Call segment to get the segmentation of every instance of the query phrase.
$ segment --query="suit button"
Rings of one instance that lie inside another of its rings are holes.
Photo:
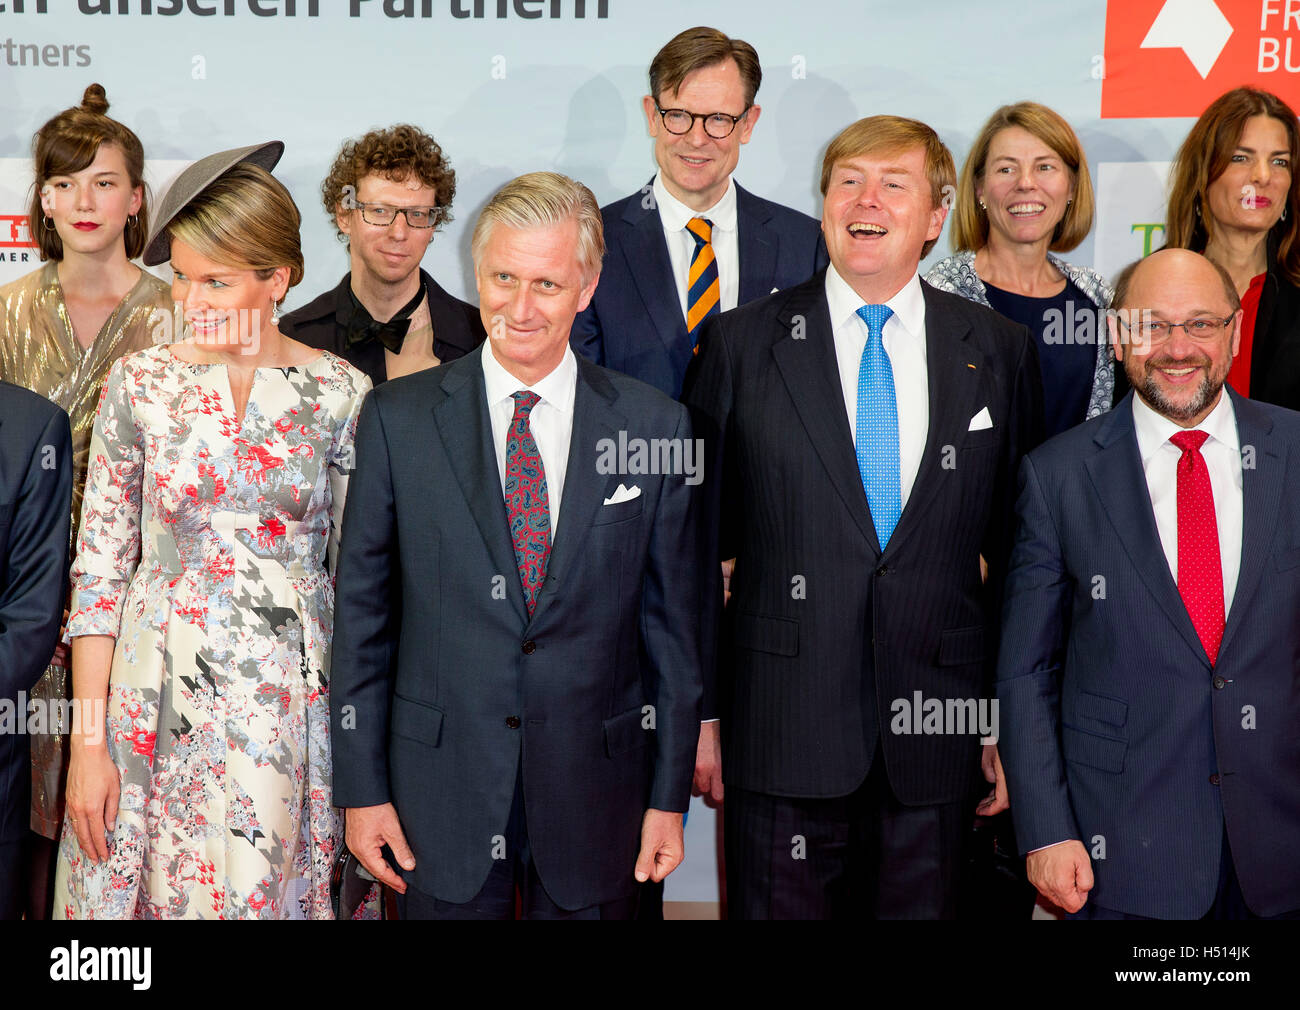
[[[1209,781],[1211,785],[1218,786],[1220,783],[1220,777],[1219,773],[1214,773],[1209,776]]]
[[[1225,687],[1226,683],[1225,679],[1221,676],[1216,675],[1213,679],[1213,685],[1216,690],[1221,690]]]
[[[519,717],[513,715],[506,718],[505,723],[508,729],[518,729],[521,723]]]
[[[887,566],[882,565],[877,569],[875,573],[877,577],[882,577],[888,574],[889,570]]]
[[[527,655],[531,655],[535,652],[536,648],[535,642],[532,640],[527,640],[522,645],[522,652]]]

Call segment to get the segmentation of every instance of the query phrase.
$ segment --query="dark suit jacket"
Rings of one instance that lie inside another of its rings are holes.
[[[721,635],[716,696],[706,683],[706,711],[712,703],[721,719],[725,783],[785,797],[845,796],[864,782],[879,739],[893,791],[908,805],[965,801],[976,787],[980,735],[905,735],[888,732],[895,699],[976,699],[991,694],[997,638],[997,603],[1010,537],[1015,474],[1022,454],[1042,428],[1041,379],[1029,331],[988,309],[924,284],[930,418],[923,460],[898,525],[881,555],[859,472],[837,366],[822,272],[805,283],[722,315],[708,324],[683,397],[707,446],[705,489],[716,558],[737,557]],[[987,406],[993,427],[969,432],[970,421]],[[715,650],[711,624],[706,637],[706,673]],[[979,555],[990,562],[989,583],[981,585]]]
[[[677,399],[695,346],[683,316],[659,214],[649,184],[642,191],[602,208],[606,249],[600,281],[590,305],[576,319],[570,340],[576,352],[596,362],[644,381]],[[805,214],[752,195],[737,185],[737,222],[740,274],[739,305],[804,281],[829,263],[819,222]]]
[[[1267,274],[1260,298],[1252,341],[1250,380],[1250,395],[1252,399],[1300,411],[1300,289],[1283,274],[1277,263],[1275,253],[1271,249]]]
[[[61,408],[25,389],[0,381],[0,696],[17,704],[19,692],[29,690],[41,676],[55,648],[66,596],[72,477],[71,441],[68,417]],[[0,734],[0,844],[16,841],[26,836],[30,814],[30,765],[28,736],[10,731]],[[26,721],[26,708],[15,710],[15,718]]]
[[[420,890],[449,902],[467,902],[481,889],[492,865],[493,838],[506,830],[521,749],[527,829],[535,863],[548,894],[565,909],[583,907],[632,894],[644,810],[686,811],[694,766],[701,692],[698,647],[700,572],[680,561],[699,550],[695,494],[681,477],[599,473],[597,444],[604,438],[690,438],[687,411],[650,387],[579,359],[572,439],[561,510],[545,581],[533,618],[527,616],[493,447],[480,353],[452,363],[395,380],[371,392],[358,422],[357,461],[342,531],[331,689],[335,803],[343,808],[394,802],[418,864],[407,878]],[[640,486],[641,495],[616,505],[603,505],[621,483]]]
[[[348,349],[339,323],[345,326],[352,313],[350,273],[345,275],[339,285],[300,308],[283,316],[280,325],[283,333],[308,345],[335,353],[368,375],[375,387],[387,380],[384,348],[378,341],[371,341]],[[444,364],[464,355],[484,341],[485,333],[478,308],[447,293],[425,271],[420,270],[427,294],[434,337],[434,352]]]
[[[1021,469],[1018,530],[1006,592],[1002,650],[998,666],[1002,756],[1021,851],[1079,838],[1091,853],[1104,841],[1104,859],[1094,858],[1095,885],[1088,900],[1115,911],[1160,918],[1197,918],[1208,911],[1215,897],[1225,822],[1242,894],[1256,915],[1300,910],[1300,689],[1296,658],[1300,653],[1300,476],[1300,414],[1230,394],[1243,450],[1243,533],[1240,571],[1216,666],[1212,667],[1191,623],[1162,549],[1138,450],[1130,395],[1112,411],[1056,437],[1028,456]]]

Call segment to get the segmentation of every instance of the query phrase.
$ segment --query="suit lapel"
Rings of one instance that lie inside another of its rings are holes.
[[[526,609],[509,527],[488,414],[481,360],[479,354],[469,354],[450,365],[440,385],[446,396],[432,408],[436,425],[451,465],[496,571],[505,575],[508,596],[522,623],[526,618]]]
[[[1208,659],[1179,593],[1162,546],[1139,453],[1134,424],[1130,392],[1108,415],[1094,439],[1102,450],[1086,459],[1085,465],[1108,520],[1151,595],[1190,648],[1208,664]]]
[[[772,346],[772,353],[793,401],[798,415],[834,486],[864,537],[878,554],[878,543],[858,468],[840,382],[830,317],[825,295],[825,271],[793,289],[778,318],[783,333]]]
[[[926,361],[929,414],[926,443],[917,475],[897,527],[890,538],[887,550],[890,555],[915,531],[923,529],[929,503],[944,482],[958,476],[947,459],[964,441],[971,418],[982,404],[975,404],[975,396],[980,384],[980,371],[985,365],[983,354],[968,342],[969,325],[945,313],[935,304],[930,286],[921,283],[925,301]],[[995,424],[1006,424],[1007,418],[995,418]]]
[[[1238,396],[1225,385],[1234,410],[1243,458],[1243,526],[1240,567],[1231,610],[1227,618],[1220,654],[1230,645],[1233,635],[1241,628],[1252,608],[1252,599],[1266,569],[1280,511],[1287,458],[1287,445],[1272,435],[1272,421],[1256,404]]]
[[[578,373],[575,391],[573,424],[559,520],[547,564],[547,574],[534,611],[533,622],[538,621],[554,598],[563,595],[566,579],[576,559],[580,558],[597,511],[602,507],[609,478],[596,472],[597,443],[604,438],[617,439],[618,430],[627,430],[627,419],[611,406],[618,394],[599,367],[578,356]]]
[[[672,360],[681,356],[683,344],[689,344],[685,319],[681,311],[660,215],[655,205],[645,208],[644,199],[630,201],[622,219],[631,226],[630,237],[622,247],[628,271],[633,280],[646,311]]]
[[[442,288],[422,268],[421,275],[424,284],[435,342],[452,346],[466,354],[473,349],[477,343],[459,303]]]
[[[737,211],[737,241],[740,273],[737,304],[743,305],[771,293],[778,254],[779,237],[766,225],[769,217],[758,200],[736,185]]]

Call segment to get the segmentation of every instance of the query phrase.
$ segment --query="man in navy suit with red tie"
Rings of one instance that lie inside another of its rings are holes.
[[[1162,250],[1129,268],[1119,277],[1110,336],[1134,391],[1110,412],[1056,437],[1028,455],[1021,470],[1018,533],[1007,580],[998,684],[1002,733],[1001,753],[1029,878],[1050,900],[1082,918],[1300,918],[1300,688],[1296,660],[1300,645],[1300,532],[1292,518],[1300,512],[1300,413],[1242,398],[1224,384],[1240,341],[1241,305],[1230,275],[1209,260],[1187,250]]]
[[[403,918],[514,918],[518,889],[525,919],[631,918],[637,913],[637,881],[662,881],[681,861],[700,715],[698,527],[693,485],[681,462],[692,440],[686,408],[644,384],[576,357],[568,342],[572,320],[598,286],[602,243],[599,207],[587,187],[554,173],[530,173],[501,187],[481,214],[471,242],[483,321],[489,338],[479,350],[445,365],[388,381],[369,395],[357,426],[357,460],[340,552],[331,686],[334,799],[346,812],[346,844],[373,875],[398,891]],[[679,449],[651,474],[609,458],[614,444]],[[387,845],[403,876],[384,858]]]

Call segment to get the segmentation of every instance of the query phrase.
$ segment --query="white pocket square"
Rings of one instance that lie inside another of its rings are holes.
[[[603,500],[603,505],[608,506],[622,503],[633,500],[641,495],[641,488],[635,485],[629,488],[620,483],[614,494],[610,497]]]
[[[774,287],[770,293],[776,293],[780,290],[778,287]]]
[[[987,406],[986,406],[970,420],[968,431],[975,431],[988,429],[993,426],[990,413]]]

